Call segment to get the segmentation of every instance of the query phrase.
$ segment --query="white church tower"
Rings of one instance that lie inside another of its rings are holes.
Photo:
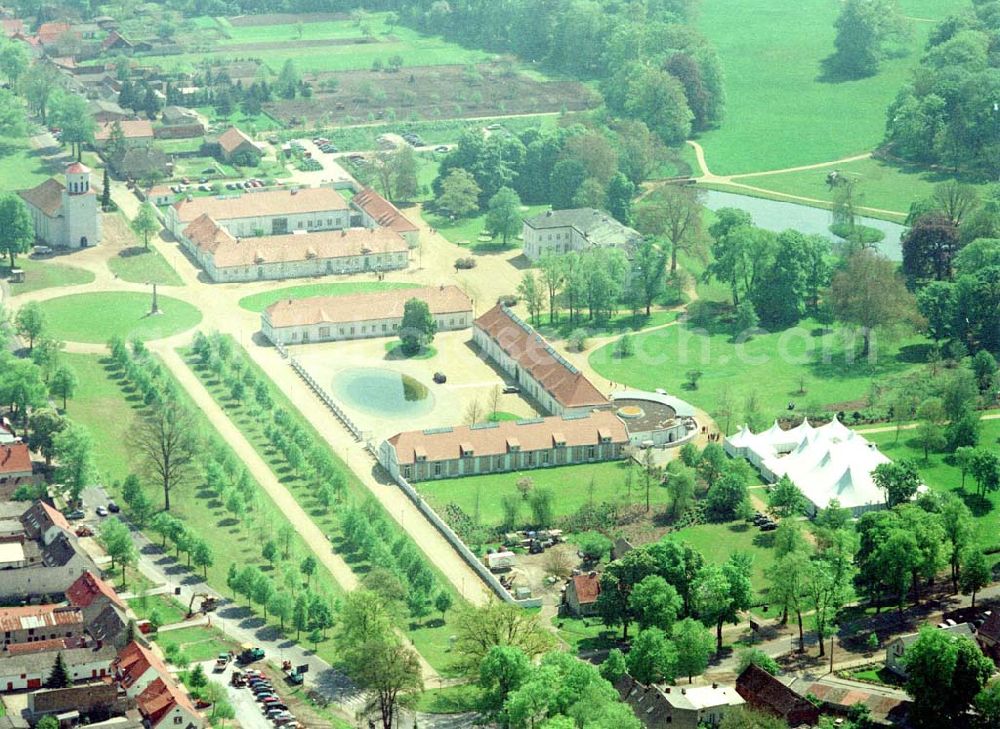
[[[66,185],[62,195],[62,213],[65,229],[65,240],[69,248],[83,248],[96,245],[101,241],[101,223],[98,207],[97,195],[91,187],[91,169],[79,162],[74,162],[65,169]]]

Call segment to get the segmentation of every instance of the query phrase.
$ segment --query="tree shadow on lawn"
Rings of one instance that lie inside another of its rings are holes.
[[[970,492],[960,486],[952,490],[966,505],[972,513],[974,517],[982,517],[987,515],[993,510],[994,506],[992,502],[978,493]]]
[[[860,356],[860,348],[855,349],[847,345],[842,351],[831,354],[820,352],[813,361],[803,365],[814,378],[821,380],[843,380],[891,375],[910,369],[915,361],[909,358],[915,356],[910,350],[902,356],[902,349],[893,356],[868,358]]]

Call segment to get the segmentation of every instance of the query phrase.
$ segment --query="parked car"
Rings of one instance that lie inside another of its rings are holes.
[[[772,521],[770,521],[760,525],[760,531],[767,532],[776,530],[778,525]]]
[[[231,660],[231,656],[229,652],[223,652],[218,654],[214,667],[214,672],[224,672]]]
[[[85,518],[86,514],[82,509],[77,509],[69,512],[65,515],[68,519],[73,520],[77,520]]]
[[[436,147],[435,147],[433,151],[436,152],[441,153],[445,153],[449,152],[449,147],[445,145],[440,145]]]
[[[508,385],[503,388],[503,394],[516,394],[520,393],[520,388],[515,385]]]
[[[100,517],[106,517],[109,513],[107,509],[103,506],[99,506],[95,509],[95,513]]]
[[[492,131],[498,130],[502,128],[502,125],[498,123],[493,123],[488,125],[484,128],[487,130]]]
[[[113,501],[108,501],[107,508],[110,513],[119,513],[121,509],[117,504],[117,503]]]
[[[438,384],[444,384],[447,380],[447,376],[442,372],[439,371],[434,373],[433,377],[433,381]]]

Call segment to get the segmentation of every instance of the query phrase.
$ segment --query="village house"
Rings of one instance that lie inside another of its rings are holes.
[[[108,53],[113,51],[121,53],[129,56],[135,49],[133,43],[123,36],[116,30],[111,30],[101,44],[101,49],[102,53]]]
[[[11,442],[0,445],[0,485],[19,483],[23,481],[30,480],[33,474],[33,467],[28,444],[19,442]]]
[[[19,191],[18,195],[24,200],[32,217],[36,238],[47,245],[57,248],[84,248],[98,244],[101,239],[101,221],[99,213],[97,196],[91,185],[91,169],[78,162],[74,162],[65,169],[66,184],[51,177],[34,188]]]
[[[144,725],[150,729],[160,729],[177,727],[179,729],[200,729],[205,726],[204,719],[195,708],[190,698],[168,675],[164,675],[153,680],[136,698],[136,703],[144,721]]]
[[[597,614],[597,601],[600,594],[600,581],[598,573],[593,571],[585,574],[575,575],[567,581],[564,599],[567,610],[574,615],[581,617],[589,617]]]
[[[371,188],[366,187],[352,198],[351,205],[361,213],[360,225],[364,227],[383,227],[391,229],[403,237],[411,248],[417,247],[419,243],[419,228],[401,213],[398,208]]]
[[[111,664],[112,674],[117,682],[129,697],[136,697],[161,676],[170,676],[169,671],[166,665],[154,652],[137,641],[132,641],[119,651]]]
[[[3,647],[23,643],[29,643],[37,641],[62,638],[73,639],[82,636],[84,629],[83,613],[80,609],[72,606],[46,605],[31,605],[20,607],[0,607],[0,630],[3,634]]]
[[[147,147],[127,147],[121,154],[108,158],[108,162],[117,177],[124,179],[145,179],[168,176],[173,167],[166,154],[160,149],[153,146]]]
[[[583,374],[560,355],[530,326],[503,304],[498,304],[475,320],[472,339],[482,352],[502,370],[528,395],[535,399],[544,410],[554,415],[584,414],[595,408],[610,408],[610,402]]]
[[[886,647],[885,667],[904,679],[907,677],[905,662],[906,650],[920,637],[918,632],[895,637]],[[953,636],[964,636],[971,639],[975,639],[975,628],[968,622],[949,626],[937,628]]]
[[[614,684],[623,702],[627,704],[647,729],[699,729],[718,726],[731,708],[743,706],[746,702],[733,688],[713,683],[709,686],[686,687],[668,686],[662,688],[642,685],[627,674]]]
[[[90,729],[141,729],[141,724],[130,722],[124,715],[128,710],[130,701],[118,692],[117,686],[112,682],[105,679],[105,669],[102,668],[97,680],[91,680],[61,688],[44,688],[32,691],[27,697],[27,714],[34,721],[46,715],[58,716],[73,711],[77,716],[93,718],[114,717],[103,721],[86,723]]]
[[[813,727],[818,721],[820,712],[818,708],[763,669],[751,663],[738,677],[736,683],[736,690],[749,706],[759,711],[781,718],[791,726],[795,727],[805,724]]]
[[[128,148],[148,146],[153,142],[155,136],[152,124],[149,120],[143,119],[133,120],[113,121],[101,123],[95,132],[94,137],[95,148],[102,150],[107,144],[111,137],[115,124],[120,125],[123,134],[124,146]]]
[[[87,106],[89,115],[97,122],[102,125],[112,123],[116,121],[122,122],[128,120],[132,115],[132,113],[124,109],[115,102],[101,99],[89,101]]]
[[[127,606],[110,585],[91,572],[86,571],[66,590],[65,597],[69,604],[82,610],[87,632],[92,639],[103,644],[108,644],[123,647],[128,627]]]
[[[309,232],[327,230],[340,230],[350,227],[349,207],[341,195],[331,187],[317,187],[268,190],[210,197],[189,197],[176,203],[165,211],[166,225],[178,238],[183,237],[186,228],[200,217],[207,216],[235,237],[246,237],[270,235],[277,236],[299,231]]]
[[[236,127],[231,127],[215,139],[206,142],[206,145],[217,147],[219,158],[223,161],[236,164],[240,166],[251,166],[256,164],[263,155],[263,150],[247,135]]]
[[[347,229],[244,238],[233,234],[206,214],[187,226],[179,237],[182,244],[193,256],[213,281],[220,282],[267,280],[405,269],[409,264],[409,248],[399,235],[388,229]]]
[[[71,679],[75,682],[86,681],[111,675],[111,662],[114,656],[114,649],[109,647],[65,647],[61,645],[45,644],[43,650],[33,650],[42,644],[25,646],[31,650],[10,650],[0,653],[0,691],[21,691],[41,688],[51,674],[57,655],[61,654]]]
[[[608,213],[590,207],[547,211],[523,221],[523,252],[530,261],[535,262],[546,253],[560,254],[575,251],[579,252],[592,248],[619,248],[629,253],[643,240],[641,234],[616,220]]]
[[[45,22],[40,25],[37,31],[36,35],[40,44],[47,49],[56,45],[68,38],[74,38],[78,40],[82,37],[80,34],[72,31],[72,26],[67,22]]]
[[[597,411],[583,414],[521,420],[481,423],[470,426],[445,427],[398,433],[382,443],[379,449],[379,461],[394,478],[401,476],[410,482],[491,473],[517,471],[554,466],[619,459],[629,437],[624,424],[613,412]]]
[[[164,108],[161,117],[161,124],[154,128],[154,134],[159,139],[181,139],[202,137],[207,129],[201,118],[192,110],[180,106],[172,105]]]
[[[471,326],[473,315],[472,302],[462,290],[455,286],[412,288],[344,296],[281,300],[266,308],[261,316],[261,331],[268,340],[277,344],[293,344],[375,337],[397,336],[402,321],[406,302],[414,298],[426,302],[439,332],[463,329]]]
[[[28,598],[61,595],[79,577],[86,571],[97,573],[97,567],[81,548],[68,523],[60,512],[42,501],[32,503],[7,501],[0,503],[0,596],[0,602],[22,601]]]

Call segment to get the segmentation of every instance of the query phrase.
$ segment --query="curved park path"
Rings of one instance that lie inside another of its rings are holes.
[[[696,182],[721,185],[738,190],[742,189],[760,195],[773,196],[792,201],[804,202],[813,206],[826,207],[830,205],[830,201],[767,189],[738,181],[745,178],[753,178],[826,168],[871,158],[871,152],[855,155],[831,161],[759,172],[720,175],[712,173],[708,165],[703,147],[695,140],[687,140],[687,144],[694,150],[700,174],[693,178]],[[881,215],[905,216],[907,212],[863,206],[858,206],[858,210]]]

